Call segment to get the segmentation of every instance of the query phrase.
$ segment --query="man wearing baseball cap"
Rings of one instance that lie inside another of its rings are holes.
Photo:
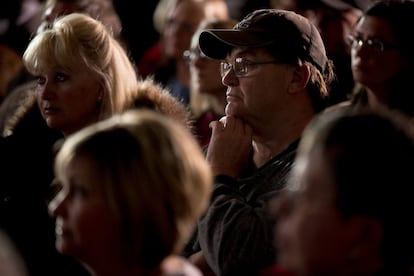
[[[273,223],[267,218],[267,201],[276,195],[285,185],[288,175],[293,164],[298,142],[304,128],[314,115],[323,110],[327,103],[329,86],[334,77],[332,62],[327,58],[323,42],[317,29],[304,17],[290,11],[271,9],[255,10],[248,15],[232,29],[203,30],[199,38],[200,49],[208,57],[222,60],[221,71],[223,83],[227,86],[225,116],[221,120],[211,123],[212,135],[207,151],[207,158],[215,175],[215,187],[212,195],[210,207],[200,220],[193,238],[188,244],[184,253],[208,275],[206,266],[216,275],[256,275],[264,268],[274,263],[276,254],[272,236]]]

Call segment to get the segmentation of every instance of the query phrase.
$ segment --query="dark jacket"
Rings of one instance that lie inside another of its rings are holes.
[[[244,171],[242,175],[236,179],[221,175],[215,177],[215,184],[209,208],[203,217],[199,220],[196,231],[183,252],[183,256],[189,256],[201,250],[207,262],[216,275],[224,276],[239,275],[259,275],[260,271],[273,264],[276,259],[276,254],[273,241],[273,231],[274,223],[268,213],[268,206],[269,200],[285,187],[295,158],[298,141],[296,141],[281,153],[274,157],[261,167],[257,169],[252,168]]]

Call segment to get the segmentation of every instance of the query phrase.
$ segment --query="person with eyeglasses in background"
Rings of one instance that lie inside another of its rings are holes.
[[[407,23],[411,21],[414,14],[414,2],[410,1],[391,0],[378,2],[374,4],[364,12],[358,21],[354,30],[348,37],[351,47],[352,69],[354,80],[357,83],[350,103],[356,106],[367,106],[374,108],[381,106],[401,112],[409,116],[414,116],[414,94],[410,89],[414,75],[414,37],[408,34],[405,30]]]
[[[210,122],[221,118],[224,114],[224,110],[226,103],[226,91],[227,87],[221,82],[220,65],[220,60],[211,59],[205,56],[200,50],[198,40],[200,33],[205,29],[214,29],[231,28],[238,22],[232,19],[205,19],[200,24],[196,32],[193,36],[190,49],[184,51],[184,55],[190,69],[190,101],[189,106],[193,121],[193,132],[202,147],[207,146],[210,140],[211,134],[211,130],[209,126]]]
[[[332,61],[327,58],[325,48],[319,32],[308,19],[291,11],[272,9],[260,9],[251,13],[231,29],[210,29],[202,31],[199,37],[199,45],[202,52],[208,57],[222,61],[221,66],[222,83],[227,86],[225,116],[211,123],[212,133],[211,139],[206,151],[206,157],[210,164],[215,178],[215,185],[209,208],[200,220],[192,239],[190,239],[183,253],[207,275],[256,275],[275,261],[275,249],[272,244],[272,230],[274,223],[268,214],[268,201],[285,187],[286,181],[294,162],[297,146],[304,128],[312,118],[326,108],[329,88],[334,76]]]
[[[190,94],[189,90],[190,74],[186,61],[183,56],[183,52],[190,47],[191,39],[201,21],[206,18],[228,18],[228,11],[226,6],[224,0],[162,0],[159,4],[154,13],[154,22],[161,33],[161,37],[157,44],[150,48],[138,64],[138,70],[142,76],[153,76],[154,80],[160,83],[169,90],[172,95],[188,107]]]

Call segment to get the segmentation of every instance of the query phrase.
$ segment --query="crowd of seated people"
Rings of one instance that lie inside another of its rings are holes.
[[[300,276],[323,275],[412,275],[414,268],[414,225],[409,218],[414,210],[411,169],[414,163],[414,94],[411,89],[414,72],[414,38],[406,30],[414,12],[414,0],[271,0],[267,1],[191,0],[157,0],[149,4],[108,0],[8,0],[1,4],[4,8],[0,14],[0,168],[0,237],[13,260],[10,264],[10,275],[40,276],[57,275],[99,276],[114,275],[283,275]]]

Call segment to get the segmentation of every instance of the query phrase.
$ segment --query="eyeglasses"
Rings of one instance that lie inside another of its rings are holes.
[[[365,45],[371,49],[373,49],[381,52],[389,50],[393,50],[398,49],[397,45],[385,42],[380,39],[375,38],[371,39],[370,38],[366,39],[364,39],[360,36],[348,35],[347,38],[348,41],[351,46],[351,47],[356,48]]]
[[[259,65],[279,63],[280,61],[273,60],[260,62],[255,62],[246,60],[242,58],[236,58],[233,63],[225,62],[221,62],[221,68],[220,66],[221,76],[224,77],[232,68],[237,78],[238,77],[242,77],[247,76],[252,67]]]
[[[183,54],[184,59],[189,63],[194,62],[196,59],[201,58],[207,58],[207,56],[203,53],[202,53],[200,49],[196,48],[194,49],[189,49],[184,51]]]

